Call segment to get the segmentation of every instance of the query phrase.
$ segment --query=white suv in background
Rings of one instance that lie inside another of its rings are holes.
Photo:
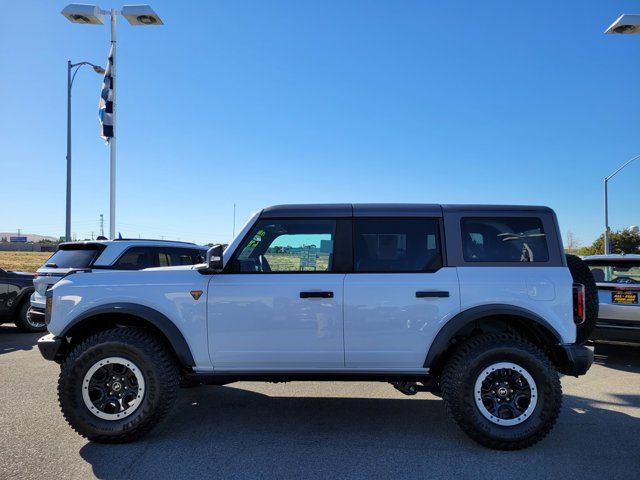
[[[35,290],[30,299],[31,307],[27,314],[30,320],[29,324],[34,331],[46,331],[44,319],[45,311],[45,292],[72,270],[89,268],[94,269],[129,270],[139,270],[147,268],[198,264],[204,263],[207,247],[185,242],[142,239],[117,239],[113,240],[104,240],[61,243],[59,248],[35,274],[34,283]]]

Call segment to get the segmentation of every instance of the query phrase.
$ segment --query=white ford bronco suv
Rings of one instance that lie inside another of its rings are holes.
[[[169,412],[182,381],[218,385],[245,380],[274,382],[300,380],[386,381],[406,395],[426,390],[442,397],[453,420],[475,441],[495,449],[520,449],[534,444],[550,432],[560,412],[562,395],[559,373],[576,376],[584,374],[593,362],[593,354],[584,344],[597,317],[597,292],[589,269],[576,257],[565,257],[555,213],[546,207],[404,204],[275,205],[255,214],[228,248],[211,247],[205,264],[124,272],[90,269],[70,273],[47,292],[46,322],[51,333],[38,341],[43,357],[61,363],[58,391],[62,412],[73,429],[96,442],[126,442],[142,436]]]

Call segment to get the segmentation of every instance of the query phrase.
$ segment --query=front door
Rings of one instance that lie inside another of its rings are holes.
[[[342,369],[344,365],[343,320],[343,286],[345,274],[333,272],[333,251],[337,221],[329,219],[297,220],[293,219],[264,219],[258,221],[225,267],[225,272],[211,277],[208,292],[208,312],[210,357],[216,371],[233,370],[269,370]]]
[[[347,368],[386,370],[420,370],[423,366],[427,351],[437,332],[448,320],[460,311],[460,299],[456,267],[442,267],[442,258],[439,220],[435,218],[361,218],[354,220],[354,272],[347,275],[345,281],[345,364]]]

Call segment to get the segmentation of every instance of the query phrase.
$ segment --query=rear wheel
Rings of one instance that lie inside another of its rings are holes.
[[[562,393],[559,377],[545,354],[535,346],[520,338],[509,334],[486,334],[470,339],[460,346],[444,368],[441,381],[443,396],[448,412],[465,433],[479,443],[490,448],[505,450],[516,450],[531,446],[546,436],[552,428],[560,412]]]
[[[33,333],[38,332],[42,332],[46,330],[46,325],[43,318],[41,321],[37,316],[31,316],[31,308],[28,301],[24,301],[18,311],[17,316],[15,319],[15,324],[18,329],[24,332]]]
[[[171,353],[160,339],[144,330],[135,328],[118,328],[99,333],[85,340],[70,353],[62,365],[58,386],[58,393],[61,410],[69,424],[81,435],[93,441],[104,443],[123,443],[139,438],[153,428],[170,410],[177,396],[179,373]]]

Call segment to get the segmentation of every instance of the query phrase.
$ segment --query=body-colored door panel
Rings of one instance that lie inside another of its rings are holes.
[[[344,368],[343,313],[343,286],[345,274],[333,273],[273,273],[269,274],[228,274],[214,275],[209,283],[208,300],[208,311],[210,355],[215,370],[294,370],[318,368],[339,369]],[[330,296],[301,295],[305,292],[330,292]]]
[[[369,273],[347,274],[345,281],[345,364],[347,368],[403,368],[414,369],[422,367],[430,344],[442,325],[460,311],[460,298],[457,274],[454,266],[431,273]]]

